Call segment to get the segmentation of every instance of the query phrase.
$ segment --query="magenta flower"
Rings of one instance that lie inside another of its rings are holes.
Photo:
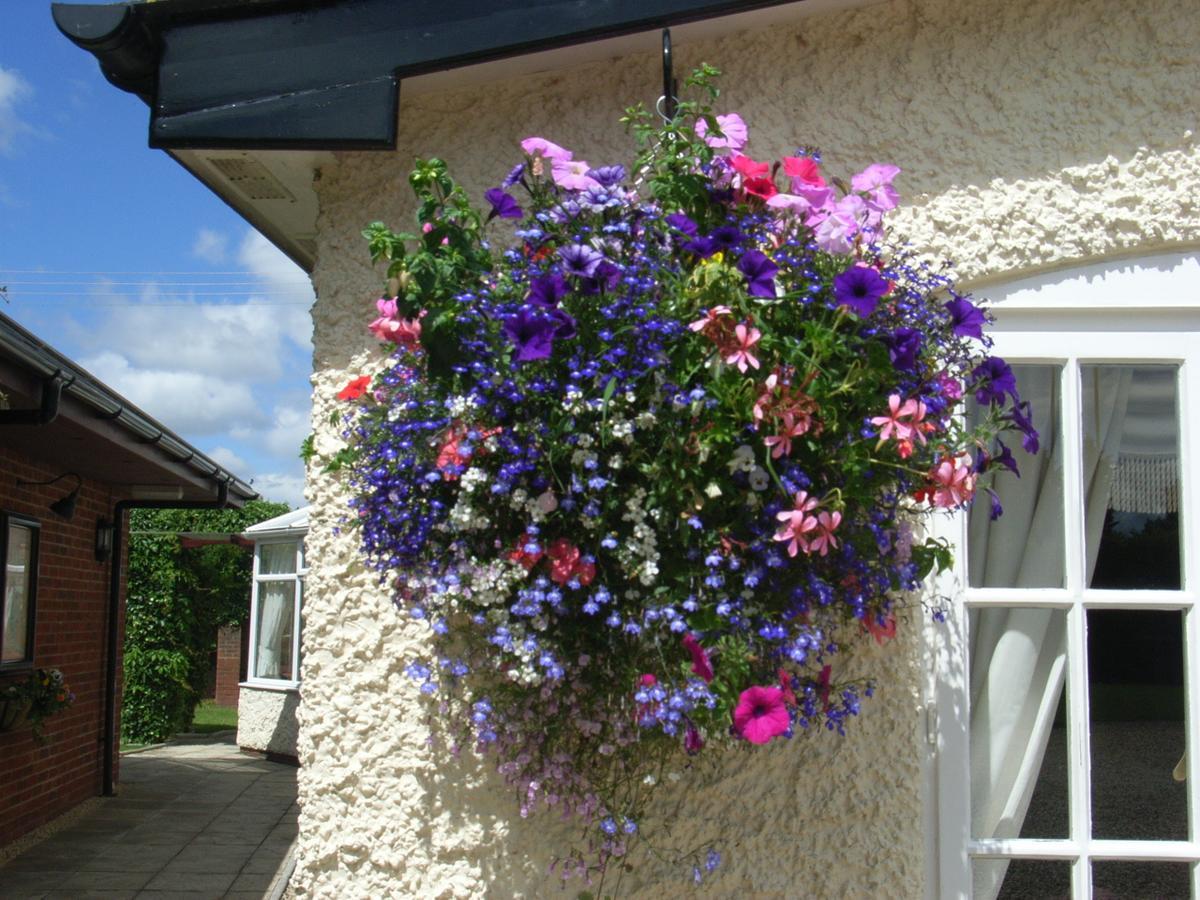
[[[684,636],[682,642],[684,647],[692,657],[692,672],[709,684],[713,680],[714,674],[709,657],[706,652],[693,635],[689,633]]]
[[[556,185],[565,190],[581,191],[602,188],[601,184],[587,174],[591,170],[591,166],[585,161],[564,160],[554,159],[552,163],[552,177]]]
[[[684,742],[684,748],[688,755],[694,755],[700,752],[703,748],[705,744],[704,740],[696,726],[689,721],[686,728]]]
[[[786,732],[791,724],[782,691],[778,687],[752,686],[741,693],[738,704],[733,713],[734,725],[737,733],[750,742],[756,744],[766,744],[773,738]]]

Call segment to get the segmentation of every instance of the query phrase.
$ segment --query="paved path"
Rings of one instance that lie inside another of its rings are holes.
[[[120,898],[193,900],[228,898],[261,900],[267,893],[296,836],[296,768],[242,755],[229,738],[201,743],[177,743],[122,757],[120,765],[120,791],[117,797],[103,799],[87,814],[0,866],[0,897],[4,900],[82,900],[86,898]]]

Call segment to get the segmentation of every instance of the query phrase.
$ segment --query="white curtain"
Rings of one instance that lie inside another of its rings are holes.
[[[1019,835],[1038,776],[1065,679],[1066,665],[1066,617],[1063,611],[1022,608],[991,608],[970,613],[971,673],[970,770],[972,789],[972,836],[978,838],[1013,838]],[[1063,500],[1064,467],[1057,385],[1060,370],[1051,366],[1021,367],[1018,377],[1023,396],[1032,402],[1042,450],[1035,458],[1017,451],[1022,477],[1001,476],[998,485],[1005,515],[990,522],[987,502],[982,498],[970,515],[969,532],[970,584],[975,587],[1010,588],[1062,587],[1066,560]],[[1130,394],[1131,368],[1099,368],[1084,384],[1084,405],[1083,466],[1087,579],[1090,583],[1110,496]],[[999,892],[1008,865],[976,866],[973,896],[990,900]]]
[[[258,586],[258,598],[259,612],[256,654],[256,676],[266,678],[292,677],[291,671],[281,675],[283,663],[290,662],[291,648],[284,645],[285,635],[290,642],[290,624],[293,614],[295,586],[293,582],[260,582]]]

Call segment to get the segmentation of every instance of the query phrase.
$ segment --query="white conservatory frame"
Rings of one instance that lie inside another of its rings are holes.
[[[966,586],[965,516],[941,517],[933,531],[956,546],[956,569],[940,579],[935,592],[951,599],[945,624],[929,622],[924,630],[929,751],[926,779],[927,895],[946,898],[972,896],[972,860],[1001,859],[1059,860],[1071,865],[1072,900],[1088,900],[1092,895],[1091,864],[1094,860],[1191,863],[1191,895],[1200,898],[1200,715],[1200,515],[1200,475],[1194,462],[1200,450],[1200,253],[1180,253],[1100,264],[1033,277],[998,288],[978,290],[995,303],[994,353],[1011,363],[1061,365],[1061,397],[1066,521],[1066,580],[1063,588],[974,588]],[[1062,839],[972,839],[969,740],[968,609],[1015,607],[1065,610],[1067,631],[1068,835]],[[1092,836],[1092,777],[1089,727],[1089,697],[1086,648],[1086,614],[1089,609],[1134,609],[1181,612],[1183,622],[1185,726],[1187,757],[1188,839],[1179,841],[1098,839]],[[1081,450],[1080,364],[1177,364],[1180,483],[1179,507],[1181,590],[1103,590],[1086,588]]]

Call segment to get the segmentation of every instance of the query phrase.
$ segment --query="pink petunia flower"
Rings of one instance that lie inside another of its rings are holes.
[[[898,204],[898,195],[891,183],[901,170],[896,166],[876,163],[869,166],[864,170],[852,177],[851,186],[854,191],[866,194],[866,203],[875,212],[882,213],[895,208]]]
[[[572,152],[552,142],[540,137],[530,137],[521,141],[520,145],[525,153],[531,156],[540,157],[554,161],[569,161],[574,157]]]
[[[809,497],[805,491],[798,491],[794,496],[794,508],[776,513],[777,519],[784,524],[774,536],[775,541],[788,541],[788,554],[794,558],[801,548],[806,553],[810,553],[807,535],[819,527],[819,522],[816,516],[811,514],[819,502],[815,498]]]
[[[708,136],[708,123],[703,119],[698,119],[695,125],[695,132],[698,137],[702,138],[709,147],[716,149],[727,149],[739,154],[748,141],[748,129],[743,119],[736,113],[716,116],[717,124],[723,136]]]
[[[790,718],[782,691],[779,687],[753,686],[740,693],[738,704],[733,713],[734,726],[738,734],[750,742],[759,745],[768,743],[771,739],[786,732],[790,725]]]
[[[739,370],[744,374],[749,366],[758,369],[760,365],[759,361],[753,354],[752,349],[761,337],[761,332],[757,329],[744,323],[739,323],[734,330],[734,340],[729,352],[725,357],[725,363],[732,365],[736,364]]]
[[[692,657],[692,672],[708,684],[714,679],[714,672],[709,658],[705,650],[691,633],[686,633],[682,641],[683,645]]]
[[[586,174],[592,167],[584,160],[562,160],[554,159],[552,163],[552,177],[557,186],[566,190],[580,191],[601,188],[600,183]]]

